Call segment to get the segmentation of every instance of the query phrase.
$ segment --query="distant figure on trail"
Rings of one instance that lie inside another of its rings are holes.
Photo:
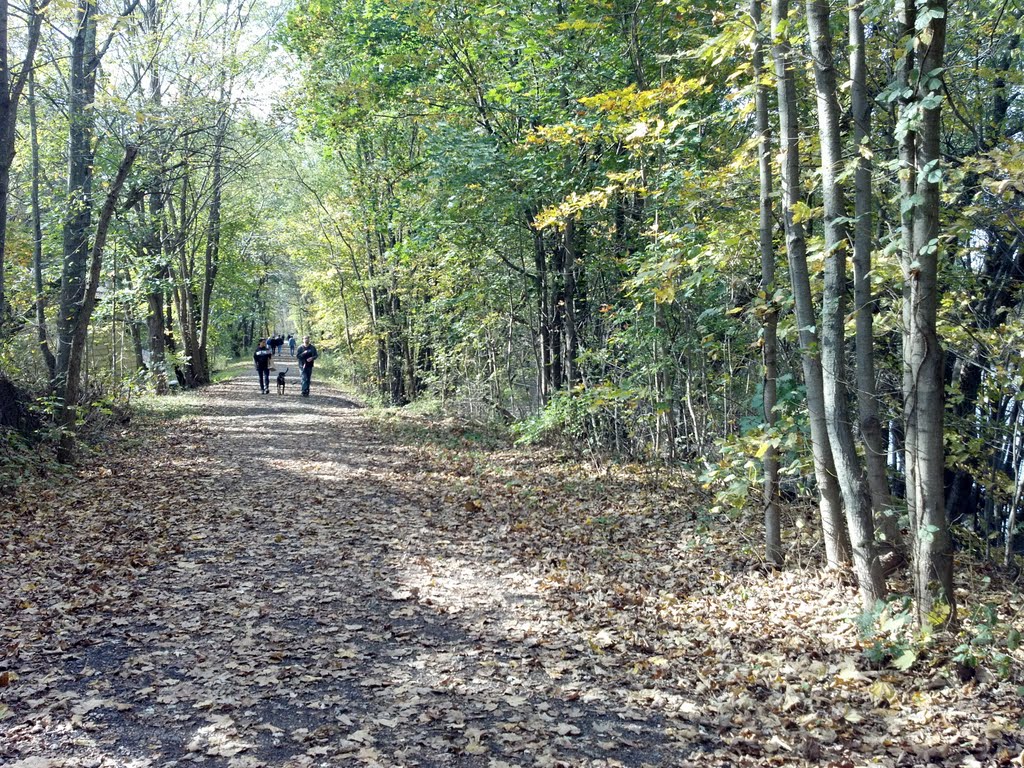
[[[314,361],[318,358],[319,354],[316,348],[310,341],[309,335],[303,337],[303,344],[297,349],[297,361],[300,369],[301,377],[301,396],[308,397]]]
[[[287,340],[291,358],[295,358],[296,348],[296,341],[295,337],[290,333]]]
[[[272,365],[272,353],[268,346],[266,341],[261,339],[253,356],[255,366],[259,376],[261,393],[268,394],[270,387],[270,372]]]

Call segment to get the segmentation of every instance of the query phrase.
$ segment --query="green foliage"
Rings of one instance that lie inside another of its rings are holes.
[[[777,403],[775,407],[776,423],[770,428],[759,415],[763,410],[763,390],[759,387],[751,404],[750,415],[740,421],[740,431],[717,440],[718,460],[713,464],[708,462],[700,478],[705,487],[714,490],[716,504],[712,513],[728,510],[739,513],[752,503],[763,504],[762,493],[764,476],[762,461],[770,447],[777,452],[780,477],[797,487],[804,486],[808,478],[813,477],[813,467],[809,450],[809,426],[806,419],[806,409],[802,407],[805,389],[796,383],[792,375],[783,375],[777,381]]]
[[[905,671],[915,664],[931,637],[931,628],[927,625],[922,629],[918,629],[912,600],[905,596],[896,596],[887,601],[879,601],[872,611],[866,611],[859,616],[857,621],[865,657],[875,665],[890,664],[897,669]]]
[[[1003,679],[1011,677],[1013,666],[1012,654],[1020,649],[1021,643],[1021,634],[1020,630],[1002,619],[997,606],[992,604],[982,604],[973,607],[970,618],[964,622],[964,626],[957,638],[958,644],[953,651],[952,660],[964,667],[973,670],[983,666],[992,670]]]
[[[912,667],[927,653],[938,646],[938,637],[935,631],[948,620],[948,606],[939,605],[933,615],[927,617],[922,627],[918,628],[913,604],[909,597],[904,596],[877,603],[874,610],[861,614],[858,621],[864,656],[875,665],[889,664],[903,672]],[[962,677],[983,666],[1005,679],[1012,675],[1013,655],[1021,646],[1021,631],[1001,618],[997,606],[990,604],[974,605],[969,617],[964,620],[949,653],[949,660],[958,666]],[[947,639],[943,637],[943,647]]]
[[[576,391],[555,393],[546,405],[536,413],[526,419],[512,425],[512,431],[518,445],[553,444],[579,451],[585,447],[589,447],[588,435],[590,431],[589,422],[596,404],[593,395],[585,390],[581,389]]]
[[[9,493],[22,482],[34,463],[29,443],[25,436],[12,429],[0,429],[0,492]]]

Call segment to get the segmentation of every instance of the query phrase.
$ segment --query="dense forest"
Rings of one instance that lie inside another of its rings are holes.
[[[275,333],[311,334],[323,353],[321,370],[377,405],[427,407],[506,428],[524,444],[553,443],[597,459],[696,468],[720,512],[763,515],[763,560],[782,567],[784,530],[799,499],[814,499],[823,563],[854,573],[865,609],[888,596],[887,576],[909,572],[919,624],[956,623],[953,552],[1015,568],[1024,491],[1024,293],[1024,10],[1008,0],[974,0],[947,12],[946,0],[901,0],[850,4],[632,0],[531,1],[301,0],[285,7],[252,0],[4,3],[0,29],[0,413],[6,465],[38,448],[71,463],[94,421],[141,396],[202,387],[227,360],[250,355],[256,340]]]

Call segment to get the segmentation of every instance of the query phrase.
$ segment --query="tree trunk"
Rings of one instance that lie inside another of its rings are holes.
[[[919,121],[915,138],[917,187],[915,199],[903,201],[912,211],[912,248],[902,254],[908,324],[904,346],[905,404],[908,486],[913,485],[913,506],[909,509],[914,540],[914,582],[919,622],[956,622],[951,540],[944,502],[944,370],[943,351],[937,334],[939,241],[939,218],[941,170],[940,123],[942,84],[940,75],[943,64],[946,30],[946,0],[932,0],[925,7],[929,19],[917,41],[922,50],[914,103]]]
[[[166,328],[164,322],[164,300],[167,282],[171,281],[171,274],[166,246],[164,205],[168,187],[162,171],[157,170],[149,193],[148,210],[144,200],[139,206],[139,215],[145,232],[142,243],[144,253],[142,261],[149,273],[143,284],[146,288],[148,345],[150,352],[149,367],[155,392],[160,396],[168,393],[166,349]],[[162,105],[161,69],[155,59],[150,65],[149,102],[159,111]],[[148,31],[152,36],[160,33],[162,14],[157,0],[147,0],[142,14]],[[162,168],[163,160],[156,151],[151,159],[153,168]]]
[[[0,0],[0,331],[5,326],[9,316],[6,286],[6,234],[10,187],[10,173],[16,150],[18,104],[32,70],[40,33],[42,18],[41,11],[46,7],[47,1],[37,6],[34,2],[30,3],[24,53],[18,71],[12,71],[10,60],[9,34],[9,0]]]
[[[202,383],[196,376],[196,369],[192,363],[198,357],[198,320],[200,313],[200,303],[195,291],[195,259],[188,251],[189,233],[188,229],[190,186],[190,170],[186,164],[182,171],[181,186],[177,196],[177,204],[180,210],[176,211],[173,199],[168,201],[167,212],[172,218],[172,229],[174,235],[169,246],[178,260],[178,278],[172,287],[174,302],[177,306],[181,345],[187,360],[183,369],[176,368],[176,374],[185,387],[194,388]],[[170,330],[170,322],[165,325]]]
[[[146,325],[147,331],[150,336],[150,369],[153,374],[154,386],[157,394],[167,394],[167,330],[164,325],[164,287],[161,282],[168,279],[170,275],[166,264],[161,264],[156,283],[146,294],[146,303],[148,310],[146,317]]]
[[[94,157],[92,105],[95,93],[95,70],[92,64],[96,50],[96,30],[93,5],[87,0],[79,0],[76,10],[76,33],[72,40],[69,77],[68,115],[69,123],[67,206],[63,230],[63,262],[59,309],[57,321],[58,346],[56,356],[55,392],[62,404],[63,411],[59,420],[67,433],[62,435],[59,453],[62,461],[71,461],[73,453],[73,436],[71,431],[76,419],[80,366],[88,317],[81,317],[86,300],[89,239],[92,210],[92,184]]]
[[[821,154],[822,193],[824,209],[824,289],[822,307],[821,351],[826,424],[846,514],[846,521],[851,540],[854,567],[864,609],[869,611],[886,592],[880,564],[874,546],[874,528],[870,494],[858,456],[851,427],[845,369],[845,323],[846,261],[849,244],[845,222],[845,196],[839,177],[842,165],[837,79],[835,70],[828,3],[822,0],[807,0],[807,18],[814,73]]]
[[[873,318],[875,303],[871,286],[871,257],[873,241],[872,202],[872,164],[869,143],[871,127],[871,100],[867,89],[866,44],[864,26],[861,16],[862,5],[852,2],[848,8],[851,85],[851,102],[854,150],[858,153],[855,177],[855,218],[853,254],[857,400],[861,438],[864,445],[866,472],[875,523],[881,533],[884,549],[901,552],[902,546],[897,517],[893,509],[886,469],[886,447],[883,437],[876,390],[874,359]]]
[[[565,380],[564,371],[564,352],[563,347],[566,309],[565,308],[566,300],[564,280],[565,254],[564,242],[560,243],[556,241],[551,249],[552,262],[550,272],[551,280],[549,306],[549,317],[550,321],[548,333],[550,348],[549,356],[550,362],[550,386],[556,391],[563,389]]]
[[[1006,532],[1002,562],[1004,568],[1009,568],[1013,561],[1015,542],[1015,530],[1017,523],[1017,514],[1024,490],[1024,461],[1014,461],[1014,467],[1017,479],[1014,494],[1010,506],[1006,524]]]
[[[75,312],[77,324],[71,328],[67,369],[61,372],[62,380],[66,382],[62,398],[64,405],[60,422],[62,429],[58,449],[58,459],[65,464],[74,459],[74,438],[73,429],[77,414],[78,385],[91,316],[96,302],[96,297],[101,277],[102,258],[109,228],[121,190],[138,153],[138,147],[129,145],[116,174],[109,187],[106,199],[99,215],[91,249],[87,282],[80,305]]]
[[[218,119],[213,158],[211,199],[208,214],[201,303],[199,308],[198,335],[195,354],[192,364],[193,375],[197,383],[206,384],[210,382],[211,376],[209,357],[209,330],[213,289],[219,268],[221,225],[221,211],[223,180],[223,147],[227,130],[227,115],[226,94],[222,94],[222,111]]]
[[[901,434],[904,457],[904,496],[910,515],[916,508],[916,482],[914,478],[916,467],[910,460],[910,426],[907,420],[907,405],[904,394],[914,387],[910,369],[906,361],[910,346],[911,316],[910,286],[905,274],[902,289],[902,339],[903,359],[901,367],[904,398],[903,427]],[[900,201],[913,201],[917,188],[917,167],[915,134],[905,125],[901,128],[898,120],[897,133],[899,163]],[[911,94],[910,82],[915,73],[916,59],[914,50],[916,46],[908,46],[897,71],[898,87],[902,95],[900,101],[900,118],[905,121],[913,100]],[[913,229],[913,212],[909,204],[900,204],[901,262],[907,262],[915,251]],[[900,19],[903,37],[912,42],[916,37],[916,0],[904,0],[901,6]],[[915,535],[915,521],[911,519],[911,536]]]
[[[800,196],[799,131],[795,76],[785,24],[788,20],[789,0],[772,0],[773,53],[777,83],[780,123],[782,206],[791,281],[793,290],[811,433],[815,472],[818,486],[820,513],[828,567],[838,568],[849,559],[849,541],[842,514],[840,492],[836,478],[836,471],[826,423],[824,390],[815,315],[806,256],[806,240],[802,223],[794,214]]]
[[[755,84],[755,113],[758,142],[759,176],[759,245],[761,272],[760,290],[765,304],[762,320],[763,402],[764,419],[769,432],[773,430],[776,420],[778,364],[777,359],[778,308],[774,298],[775,290],[775,255],[773,241],[774,222],[772,212],[773,177],[771,163],[771,133],[769,119],[769,88],[763,84],[764,66],[762,15],[761,0],[751,0],[750,11],[755,30],[752,56],[753,74]],[[769,444],[763,458],[764,487],[765,553],[767,562],[777,566],[783,564],[779,495],[779,466],[778,449]]]
[[[563,281],[564,289],[566,349],[565,362],[565,377],[568,385],[572,387],[580,381],[577,359],[579,352],[579,330],[576,313],[577,291],[577,262],[578,256],[576,223],[571,219],[566,225],[563,237],[565,254],[563,267],[564,273]]]
[[[552,342],[550,331],[550,320],[551,310],[548,297],[547,258],[543,232],[533,229],[531,221],[531,232],[534,246],[535,284],[537,299],[539,358],[539,396],[541,405],[546,404],[555,388],[553,379]]]
[[[42,235],[41,212],[39,196],[39,182],[41,169],[39,155],[34,72],[30,70],[28,84],[28,96],[32,169],[31,174],[31,202],[33,237],[33,265],[37,335],[40,350],[47,369],[49,382],[53,383],[56,373],[56,361],[49,344],[45,311],[46,303],[43,281],[42,252]]]

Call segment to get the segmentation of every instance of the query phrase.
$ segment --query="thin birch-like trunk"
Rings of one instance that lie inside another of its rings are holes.
[[[778,309],[774,299],[775,287],[775,255],[773,241],[774,223],[772,213],[773,178],[771,164],[771,134],[769,122],[769,88],[765,83],[761,0],[751,0],[750,12],[755,30],[752,57],[753,74],[755,82],[755,112],[758,143],[759,187],[759,247],[761,271],[760,289],[766,306],[762,320],[763,406],[765,423],[770,431],[776,422],[777,386],[778,371],[777,345]],[[769,444],[763,458],[764,484],[765,557],[767,562],[776,565],[783,563],[779,497],[779,461],[777,448]]]
[[[12,68],[10,58],[9,30],[10,8],[9,0],[0,0],[0,327],[4,326],[9,314],[5,273],[7,218],[10,195],[10,174],[16,151],[17,127],[17,113],[20,100],[33,69],[35,56],[41,32],[42,13],[48,4],[47,0],[38,5],[32,0],[29,4],[23,56],[17,69]]]
[[[936,328],[939,297],[938,269],[940,249],[941,109],[943,86],[941,79],[946,35],[946,0],[934,0],[923,7],[928,19],[916,40],[921,50],[914,104],[919,122],[916,138],[917,195],[911,206],[913,217],[913,250],[903,253],[903,270],[909,307],[906,313],[909,323],[904,351],[904,366],[908,387],[904,393],[907,428],[907,470],[913,466],[915,556],[913,566],[919,623],[933,622],[954,623],[956,619],[951,538],[944,503],[944,355]]]
[[[56,360],[50,347],[47,328],[46,313],[46,301],[44,293],[42,258],[42,231],[41,212],[39,195],[40,163],[38,139],[34,72],[30,70],[28,81],[28,98],[32,170],[31,174],[31,207],[33,238],[33,268],[37,333],[39,348],[46,366],[49,380],[53,383],[56,373]]]
[[[883,437],[876,389],[873,320],[875,305],[871,282],[873,232],[872,209],[872,160],[869,146],[872,104],[867,86],[866,45],[864,25],[861,15],[862,4],[854,1],[848,8],[852,126],[854,149],[857,154],[855,176],[853,257],[857,400],[860,431],[865,453],[865,465],[875,523],[886,549],[900,551],[902,544],[897,518],[893,510],[886,468],[886,446]]]
[[[908,351],[911,345],[910,336],[912,325],[910,286],[905,273],[902,289],[902,346],[903,350],[902,373],[902,390],[904,394],[903,435],[905,494],[912,537],[918,528],[915,475],[917,470],[916,465],[910,458],[917,450],[911,443],[916,439],[916,432],[911,429],[906,394],[913,389],[913,380],[908,360]],[[915,133],[906,128],[898,138],[900,194],[901,201],[913,201],[917,188],[917,165]],[[912,208],[902,203],[900,213],[901,260],[906,264],[914,260],[909,255],[915,253]],[[916,63],[915,47],[908,44],[897,73],[897,84],[901,94],[911,93],[910,84]],[[916,19],[916,0],[904,0],[901,6],[900,19],[903,35],[908,42],[914,40]],[[903,95],[900,102],[901,114],[908,110],[912,101],[911,96]]]
[[[886,593],[880,562],[874,548],[874,528],[870,494],[858,456],[851,427],[845,369],[845,323],[846,261],[849,244],[845,223],[846,212],[843,187],[838,177],[842,167],[839,109],[828,3],[822,0],[808,0],[806,8],[814,74],[820,143],[825,252],[821,332],[821,351],[826,423],[845,509],[847,525],[851,540],[854,569],[857,576],[863,607],[868,611]]]
[[[823,381],[815,314],[807,262],[805,232],[801,221],[795,214],[800,198],[799,130],[795,75],[786,26],[789,13],[789,0],[772,0],[773,51],[779,104],[782,200],[782,208],[790,275],[793,293],[806,392],[816,479],[818,484],[821,521],[828,567],[838,568],[849,560],[849,540],[841,508],[841,494],[836,478],[836,470],[826,423]]]

